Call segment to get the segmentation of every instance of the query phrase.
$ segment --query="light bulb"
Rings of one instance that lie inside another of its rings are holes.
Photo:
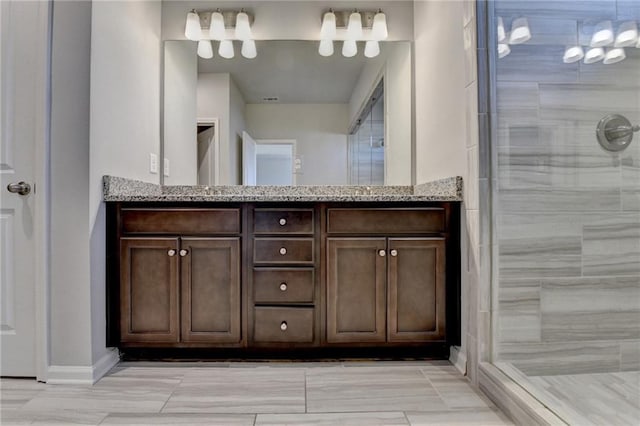
[[[582,61],[586,64],[591,64],[603,60],[605,55],[604,50],[603,48],[599,47],[594,47],[596,48],[591,48],[586,51],[585,54],[584,61]]]
[[[230,59],[234,57],[234,51],[233,44],[231,40],[221,40],[220,43],[218,53],[221,57],[228,59]]]
[[[355,40],[345,40],[343,43],[342,51],[342,55],[345,57],[352,57],[356,55],[357,53],[357,44]]]
[[[635,21],[629,21],[623,23],[619,26],[617,35],[615,41],[614,47],[622,47],[635,46],[638,41],[638,32],[637,25]]]
[[[601,47],[611,45],[614,41],[614,36],[611,21],[607,20],[599,23],[595,26],[594,32],[591,39],[590,47]]]
[[[332,56],[334,52],[333,41],[331,40],[321,40],[319,45],[319,49],[318,51],[320,55],[325,57]]]
[[[579,61],[584,58],[584,51],[582,46],[568,46],[565,50],[563,58],[563,62],[568,64],[573,63]]]
[[[222,40],[227,39],[226,31],[223,14],[217,11],[212,13],[211,18],[210,30],[209,34],[211,39],[216,40]]]
[[[320,32],[320,36],[321,40],[331,40],[335,39],[337,33],[336,26],[336,19],[335,15],[332,11],[328,11],[330,12],[325,13],[323,17],[322,24]]]
[[[363,35],[362,26],[361,14],[356,11],[350,14],[347,29],[347,38],[354,41],[362,38]]]
[[[608,65],[610,64],[614,64],[623,60],[626,58],[626,54],[624,48],[617,48],[609,48],[606,52],[604,58],[603,63]]]
[[[243,40],[242,45],[241,52],[242,56],[248,59],[252,59],[256,57],[257,56],[257,52],[256,48],[255,41],[251,39],[247,40]]]
[[[498,56],[499,58],[503,58],[510,54],[511,51],[509,45],[505,43],[501,43],[499,44],[498,45]]]
[[[374,40],[370,40],[366,42],[365,47],[364,53],[365,57],[370,58],[372,58],[378,56],[380,52],[379,44],[378,41]]]
[[[371,33],[373,40],[384,40],[388,38],[388,31],[386,21],[386,15],[382,11],[378,11],[375,15],[373,20],[372,29]]]
[[[497,17],[497,39],[498,43],[504,43],[506,40],[506,34],[503,19],[502,17]]]
[[[185,35],[187,39],[195,41],[199,41],[202,37],[202,32],[199,15],[197,14],[195,10],[190,11],[187,15],[185,30]]]
[[[198,41],[197,50],[197,55],[202,58],[207,59],[209,59],[213,57],[213,50],[212,45],[210,40],[200,40]]]
[[[531,39],[531,34],[527,18],[520,18],[514,19],[509,39],[509,44],[521,44]]]
[[[249,16],[244,12],[242,11],[237,14],[236,19],[235,37],[240,40],[247,40],[253,38],[249,22]]]

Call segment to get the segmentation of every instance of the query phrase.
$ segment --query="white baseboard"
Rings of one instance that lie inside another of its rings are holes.
[[[91,366],[59,366],[53,365],[48,367],[47,384],[69,384],[92,385],[100,379],[118,363],[120,359],[119,352],[115,347],[107,351],[98,361]]]
[[[450,356],[449,360],[454,366],[462,375],[466,375],[467,369],[467,359],[466,354],[462,352],[460,347],[454,346],[450,346]]]

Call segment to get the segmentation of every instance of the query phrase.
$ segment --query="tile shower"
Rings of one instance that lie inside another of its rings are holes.
[[[635,21],[640,25],[640,0],[558,0],[554,1],[490,1],[490,23],[501,17],[508,29],[515,18],[528,17],[532,38],[524,44],[512,45],[510,55],[490,62],[493,111],[491,158],[493,197],[493,361],[570,424],[602,423],[621,425],[640,418],[640,203],[640,136],[637,132],[628,149],[615,153],[602,149],[595,136],[596,123],[607,114],[623,114],[634,124],[640,124],[640,48],[626,47],[626,60],[613,64],[562,63],[565,46],[580,44],[587,48],[596,23],[610,19],[614,32],[622,22]],[[595,388],[600,407],[578,390]],[[581,401],[585,406],[575,407],[570,400]]]

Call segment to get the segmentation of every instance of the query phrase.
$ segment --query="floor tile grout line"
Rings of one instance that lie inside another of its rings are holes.
[[[307,387],[307,369],[305,369],[304,372],[304,389],[305,407],[305,414],[308,413],[308,406]]]
[[[407,415],[407,413],[408,412],[404,411],[402,412],[408,426],[411,426],[411,423]]]
[[[447,410],[452,411],[454,411],[447,403],[446,401],[433,383],[423,369],[420,369],[420,371],[423,376],[432,387],[437,395],[440,399],[445,407],[447,407]]]
[[[184,375],[183,373],[182,375],[179,382],[172,390],[169,396],[162,406],[158,412],[158,414],[162,413],[171,398],[181,385],[183,382],[185,378],[186,374],[186,371]]]

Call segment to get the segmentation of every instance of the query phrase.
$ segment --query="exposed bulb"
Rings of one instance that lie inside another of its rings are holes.
[[[197,14],[195,10],[190,11],[187,15],[185,30],[185,35],[187,39],[195,41],[199,41],[202,37],[202,32],[199,15]]]
[[[331,40],[321,40],[319,45],[319,49],[318,51],[321,56],[327,57],[332,56],[334,52],[333,41]]]

